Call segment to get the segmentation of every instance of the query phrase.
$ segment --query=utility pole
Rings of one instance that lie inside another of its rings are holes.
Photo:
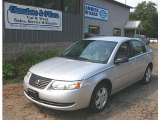
[[[125,0],[125,5],[127,1],[128,0]]]

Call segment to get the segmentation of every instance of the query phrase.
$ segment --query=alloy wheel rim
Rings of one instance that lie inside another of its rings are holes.
[[[95,104],[98,109],[101,109],[106,105],[108,93],[107,94],[107,89],[105,88],[101,88],[97,93],[95,101]]]
[[[146,81],[149,82],[151,77],[151,70],[152,69],[148,68],[146,74]]]

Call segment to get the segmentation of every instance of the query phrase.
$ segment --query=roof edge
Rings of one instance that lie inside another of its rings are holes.
[[[130,6],[119,2],[114,0],[106,0],[115,4],[117,4],[131,9],[134,8]]]

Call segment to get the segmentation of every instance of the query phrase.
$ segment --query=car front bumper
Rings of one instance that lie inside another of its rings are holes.
[[[49,85],[48,84],[46,88],[42,89],[37,88],[30,85],[29,85],[28,81],[29,81],[27,77],[25,77],[23,83],[24,93],[27,98],[33,102],[42,106],[47,107],[52,109],[68,111],[71,110],[83,109],[82,108],[88,107],[89,103],[90,103],[90,99],[94,88],[94,86],[92,85],[78,89],[72,90],[55,90],[51,89],[51,82]],[[36,99],[30,96],[28,93],[29,90],[32,90],[37,92],[38,94],[38,98]]]

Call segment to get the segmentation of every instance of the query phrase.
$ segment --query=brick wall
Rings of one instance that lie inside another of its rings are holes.
[[[10,44],[12,43],[7,44],[9,43],[4,43],[3,46],[3,62],[9,61],[10,60],[14,60],[20,55],[23,53],[33,51],[38,53],[39,52],[49,50],[58,50],[60,52],[64,51],[66,48],[73,44],[73,42],[54,42],[52,43],[24,43],[26,44],[18,43],[14,43]]]

